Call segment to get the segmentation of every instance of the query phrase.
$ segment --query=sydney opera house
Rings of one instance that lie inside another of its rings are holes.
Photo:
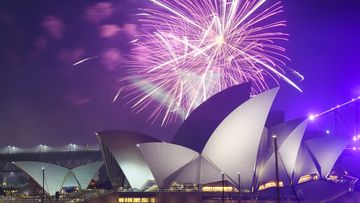
[[[335,179],[339,176],[331,173],[334,165],[338,158],[350,141],[350,138],[330,136],[304,136],[309,121],[306,117],[279,123],[270,119],[269,115],[270,109],[278,91],[277,87],[254,97],[250,97],[250,85],[244,84],[227,89],[215,95],[198,107],[178,129],[171,144],[139,133],[126,131],[112,131],[96,133],[100,142],[105,164],[109,174],[112,185],[122,188],[145,192],[184,189],[200,190],[204,192],[237,192],[243,194],[256,194],[260,197],[272,194],[275,198],[275,192],[266,192],[281,186],[281,194],[293,199],[321,196],[319,191],[324,190],[326,196],[342,187],[341,191],[349,189],[349,185],[343,184],[336,185],[322,180]],[[314,188],[322,189],[314,194]]]
[[[280,120],[271,115],[270,110],[279,88],[274,88],[255,96],[250,96],[250,84],[242,84],[225,90],[213,96],[194,110],[178,129],[171,143],[165,142],[140,133],[122,130],[97,132],[96,135],[99,141],[103,162],[99,161],[69,169],[51,164],[31,162],[13,162],[16,166],[25,172],[41,186],[43,179],[40,166],[46,168],[47,193],[53,195],[63,187],[68,186],[76,186],[82,189],[87,189],[91,179],[104,162],[114,192],[89,202],[213,202],[250,201],[267,202],[275,201],[278,194],[282,201],[292,202],[301,201],[309,202],[328,201],[340,202],[337,198],[351,198],[343,195],[352,190],[357,179],[348,175],[332,171],[334,165],[343,151],[352,139],[344,136],[326,135],[314,135],[306,131],[309,122],[309,118],[300,118],[288,121]],[[172,194],[170,201],[168,194]]]

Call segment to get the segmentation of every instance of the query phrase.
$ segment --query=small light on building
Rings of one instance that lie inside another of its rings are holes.
[[[308,120],[314,121],[316,117],[316,115],[312,114],[310,114],[308,118],[310,119]]]

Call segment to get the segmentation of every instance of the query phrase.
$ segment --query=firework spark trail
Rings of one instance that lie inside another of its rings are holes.
[[[94,59],[98,58],[98,56],[91,56],[93,57],[89,57],[76,62],[73,64],[72,65],[72,66],[76,66],[80,64],[88,61]]]
[[[112,103],[116,102],[123,88],[120,88],[117,92],[114,98],[113,99]]]
[[[288,34],[281,32],[281,28],[285,26],[285,21],[273,18],[283,11],[281,2],[276,2],[266,7],[266,0],[148,0],[153,3],[153,7],[141,10],[139,15],[144,32],[131,42],[133,48],[131,58],[129,62],[131,69],[128,76],[122,79],[132,82],[123,90],[130,92],[132,106],[137,113],[152,105],[156,105],[148,120],[154,121],[162,117],[162,125],[167,125],[179,117],[185,118],[200,104],[208,98],[218,92],[231,86],[250,81],[253,83],[252,94],[257,94],[269,88],[269,84],[278,83],[280,78],[301,92],[301,90],[296,84],[286,77],[282,68],[289,59],[284,54],[285,48],[275,43],[287,40]]]

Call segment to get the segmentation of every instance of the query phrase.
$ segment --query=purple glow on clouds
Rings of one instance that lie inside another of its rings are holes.
[[[104,38],[108,38],[116,36],[121,29],[118,25],[111,24],[107,24],[105,25],[101,25],[99,28],[100,36]]]
[[[110,70],[108,71],[114,70],[119,67],[122,62],[123,62],[123,58],[121,53],[118,49],[114,48],[110,48],[110,49],[105,50],[102,55],[102,64],[107,68],[105,69]]]
[[[125,24],[124,25],[122,29],[126,34],[130,36],[134,36],[139,34],[138,28],[136,24],[127,23]]]
[[[60,50],[57,55],[57,59],[63,62],[68,63],[68,64],[73,63],[78,60],[85,56],[85,52],[84,48],[80,47],[76,47],[78,48],[64,49]]]
[[[98,24],[102,21],[110,17],[113,13],[113,4],[109,2],[99,2],[87,7],[84,14],[84,18],[89,22],[94,24]]]
[[[46,16],[43,21],[42,24],[42,25],[47,33],[52,39],[59,40],[63,37],[63,33],[65,28],[65,26],[63,22],[60,18],[53,16]]]

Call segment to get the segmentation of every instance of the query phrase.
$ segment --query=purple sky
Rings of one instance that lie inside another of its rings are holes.
[[[29,1],[25,0],[2,0],[0,4],[0,126],[0,146],[14,145],[21,146],[30,146],[38,144],[57,145],[72,143],[83,144],[96,142],[93,132],[100,130],[121,129],[128,129],[150,134],[164,140],[169,140],[179,124],[160,129],[158,124],[151,125],[146,123],[146,114],[132,114],[124,99],[112,104],[113,97],[120,86],[117,80],[125,71],[120,65],[123,58],[129,48],[128,43],[137,32],[136,23],[133,15],[137,7],[146,5],[145,0],[104,1],[66,0],[62,1],[48,0]],[[287,32],[290,33],[290,41],[286,44],[287,54],[292,60],[289,65],[303,74],[306,79],[299,84],[305,92],[301,94],[292,87],[281,81],[281,89],[274,105],[275,110],[285,110],[287,119],[303,116],[313,112],[319,112],[360,95],[360,72],[359,68],[360,50],[360,0],[283,0],[285,11],[284,16],[288,22]],[[71,66],[77,60],[93,56],[99,57],[77,66]]]

